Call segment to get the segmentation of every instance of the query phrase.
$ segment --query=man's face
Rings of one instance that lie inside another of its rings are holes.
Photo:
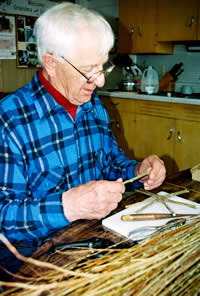
[[[77,105],[81,105],[84,103],[89,101],[93,92],[97,86],[100,87],[104,86],[105,80],[104,75],[102,74],[88,82],[86,78],[78,72],[72,65],[74,65],[78,70],[82,72],[85,76],[89,78],[95,73],[100,72],[103,68],[103,64],[107,61],[108,55],[103,56],[103,57],[98,54],[98,41],[95,45],[91,40],[88,42],[93,43],[88,45],[87,43],[81,45],[77,48],[76,46],[75,52],[68,61],[72,64],[70,65],[67,61],[63,60],[57,60],[56,64],[56,68],[55,75],[51,78],[50,83],[69,100],[72,104]]]

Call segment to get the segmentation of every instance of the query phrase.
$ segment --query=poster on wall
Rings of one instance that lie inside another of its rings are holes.
[[[34,16],[38,17],[39,16],[48,8],[55,4],[54,2],[46,0],[40,1],[42,0],[12,0],[2,1],[0,0],[0,11],[4,13],[13,14],[18,14]]]
[[[2,13],[13,14],[17,14],[33,16],[39,17],[44,11],[54,5],[60,3],[56,0],[55,2],[52,0],[51,1],[47,0],[0,0],[0,10]],[[75,2],[75,0],[70,0],[66,2]]]
[[[16,57],[16,47],[15,28],[15,17],[13,16],[6,15],[0,14],[0,59],[15,59]]]
[[[37,18],[32,16],[17,15],[16,18],[16,29],[17,51],[17,67],[20,68],[26,68],[41,67],[38,61],[37,48],[36,42],[35,38],[33,34],[33,27],[35,22]]]

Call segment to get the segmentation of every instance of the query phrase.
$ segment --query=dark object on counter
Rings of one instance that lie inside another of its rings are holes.
[[[128,248],[136,244],[131,241],[132,242],[120,243],[115,245],[111,240],[102,238],[94,237],[87,240],[66,244],[59,245],[52,248],[47,252],[50,254],[51,254],[58,250],[62,250],[69,249],[74,247],[78,248],[87,248],[102,249],[106,249],[106,248],[114,246],[113,248],[118,248],[122,249],[124,248]]]

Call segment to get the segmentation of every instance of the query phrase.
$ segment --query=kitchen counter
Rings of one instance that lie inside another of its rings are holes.
[[[160,95],[154,94],[150,95],[146,94],[140,94],[135,92],[121,91],[116,91],[102,90],[98,90],[97,93],[100,96],[106,96],[130,99],[143,100],[156,101],[161,102],[165,102],[178,103],[196,105],[200,105],[200,100],[199,93],[197,97],[178,97],[171,95],[173,96],[169,97],[166,95]]]

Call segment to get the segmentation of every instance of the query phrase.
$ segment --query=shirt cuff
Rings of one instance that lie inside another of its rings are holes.
[[[65,216],[64,213],[62,203],[62,193],[58,192],[60,193],[56,193],[46,196],[41,204],[41,214],[43,221],[44,226],[49,230],[54,230],[59,229],[63,227],[65,227],[71,224]]]

